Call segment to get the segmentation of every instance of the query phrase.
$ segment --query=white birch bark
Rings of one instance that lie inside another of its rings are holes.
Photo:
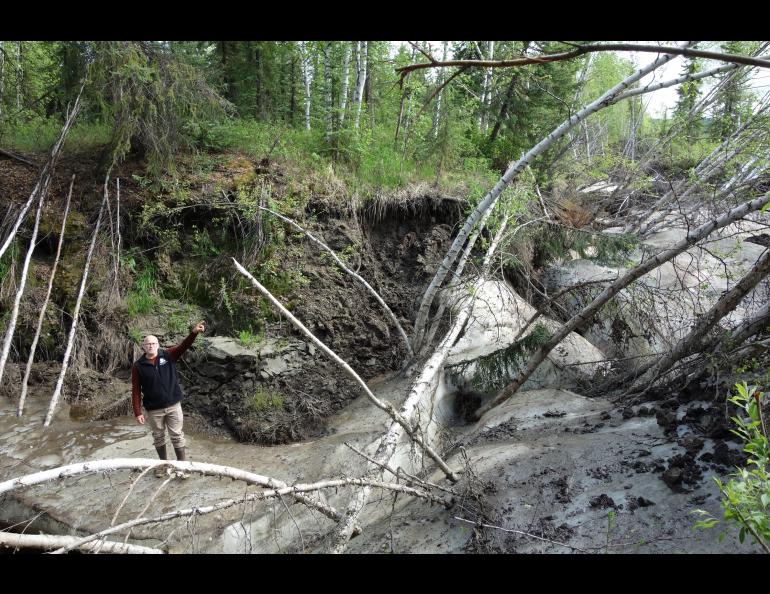
[[[331,52],[331,42],[324,42],[323,45],[324,83],[324,96],[325,118],[325,139],[328,144],[332,141],[334,123],[333,116],[332,93],[332,75]]]
[[[361,111],[363,100],[363,95],[367,72],[368,41],[364,42],[359,42],[361,45],[358,53],[359,61],[358,65],[357,84],[355,96],[355,116],[354,127],[357,131],[359,128]]]
[[[312,63],[307,45],[307,42],[299,42],[300,54],[300,61],[304,90],[304,105],[305,125],[306,131],[311,129],[310,115],[311,111],[311,86],[313,75]]]
[[[482,131],[486,131],[488,124],[488,114],[491,103],[491,89],[492,85],[493,69],[487,68],[484,73],[483,83],[480,103],[481,107],[478,118],[478,126]],[[487,41],[487,55],[485,59],[482,55],[482,59],[494,60],[494,41]]]
[[[21,393],[17,408],[17,416],[21,417],[23,413],[23,409],[28,389],[28,383],[35,354],[37,345],[40,337],[47,307],[49,302],[54,280],[60,257],[63,243],[66,224],[75,177],[73,173],[64,211],[57,250],[50,275],[45,298],[39,315],[35,334],[31,345],[22,385]]]
[[[168,466],[209,476],[229,478],[268,488],[258,493],[250,493],[242,497],[221,501],[216,504],[185,509],[179,509],[151,518],[140,517],[81,538],[75,538],[62,544],[54,553],[61,554],[107,536],[142,525],[159,523],[190,516],[200,516],[245,503],[289,496],[331,517],[328,511],[334,509],[314,502],[304,493],[312,493],[325,489],[334,489],[347,486],[364,486],[384,489],[422,499],[449,508],[453,502],[435,495],[424,489],[393,483],[356,478],[345,478],[298,484],[290,486],[274,478],[258,475],[228,466],[209,464],[128,458],[116,458],[69,465],[43,472],[17,478],[0,485],[0,493],[24,487],[78,475],[127,469],[134,470],[145,470],[155,467]]]
[[[144,470],[148,468],[165,467],[187,472],[194,472],[202,475],[229,478],[250,484],[278,490],[290,489],[286,493],[298,501],[316,510],[333,520],[339,521],[341,516],[334,508],[324,503],[316,501],[298,492],[294,493],[291,487],[277,479],[233,467],[199,462],[183,462],[166,460],[135,458],[119,458],[77,463],[51,469],[0,482],[0,494],[35,485],[71,477],[114,470]]]
[[[346,115],[346,110],[348,97],[349,79],[349,70],[351,46],[349,42],[343,42],[343,52],[344,50],[343,61],[342,86],[340,101],[340,108],[339,125],[341,129],[343,127]]]
[[[20,304],[26,285],[27,278],[32,255],[36,246],[40,220],[44,202],[45,191],[41,191],[36,212],[35,220],[29,246],[23,263],[19,285],[16,293],[3,344],[2,351],[0,354],[0,384],[1,384],[13,337],[19,312]]]
[[[434,109],[431,133],[432,138],[435,140],[438,135],[438,131],[440,123],[441,109],[441,104],[443,92],[443,87],[441,89],[436,97]],[[444,70],[443,68],[439,70],[436,83],[440,88],[444,81]],[[447,57],[448,41],[443,41],[442,61],[446,61]]]
[[[274,306],[284,316],[301,332],[306,336],[323,352],[346,372],[362,389],[367,397],[376,407],[385,412],[409,434],[413,441],[422,447],[425,452],[441,469],[452,480],[456,480],[453,473],[442,459],[422,438],[417,432],[413,430],[406,418],[399,414],[391,404],[377,398],[358,374],[342,359],[314,335],[263,286],[233,258],[235,266]]]
[[[721,228],[770,203],[770,195],[765,195],[743,204],[691,231],[687,237],[669,249],[665,250],[650,258],[609,285],[589,304],[564,324],[530,359],[524,368],[513,381],[490,401],[476,411],[475,418],[479,419],[482,415],[510,397],[520,388],[548,355],[570,332],[580,330],[592,319],[601,308],[621,290],[648,272],[669,261],[716,230]]]
[[[139,545],[134,545],[108,541],[95,543],[87,543],[75,546],[80,539],[76,537],[70,536],[39,534],[20,534],[5,532],[0,532],[0,547],[13,548],[50,550],[70,546],[91,553],[134,554],[165,554],[163,550]]]
[[[421,403],[426,399],[426,395],[433,393],[438,384],[438,375],[448,354],[471,314],[475,300],[475,296],[470,296],[460,310],[452,326],[423,368],[422,372],[413,383],[408,396],[401,410],[401,415],[407,419],[413,419]],[[345,521],[340,523],[332,538],[330,553],[339,554],[344,552],[358,518],[369,497],[371,488],[363,487],[351,501],[345,513]],[[367,474],[367,478],[384,474],[383,468],[388,465],[395,452],[396,447],[403,436],[403,427],[394,422],[380,441],[371,469]],[[487,253],[483,265],[484,271],[479,282],[483,281],[494,253],[504,233],[506,224],[502,224]]]
[[[426,290],[419,308],[414,328],[414,338],[411,345],[417,353],[422,346],[426,324],[431,306],[437,292],[472,230],[485,211],[494,205],[506,186],[537,156],[545,151],[557,140],[590,115],[615,103],[617,97],[637,81],[675,57],[668,54],[659,57],[653,62],[627,78],[564,122],[517,161],[513,163],[490,191],[479,203],[467,219],[438,268],[431,282]],[[692,42],[684,42],[683,47],[689,46]]]
[[[103,214],[107,200],[106,185],[105,181],[105,192],[87,255],[77,298],[72,318],[72,322],[60,372],[44,423],[44,427],[48,427],[52,419],[60,397],[71,354],[75,339],[79,317],[80,308],[85,291],[92,257],[101,223]]]

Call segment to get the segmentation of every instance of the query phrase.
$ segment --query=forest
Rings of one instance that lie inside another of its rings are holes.
[[[770,553],[767,394],[770,386],[770,41],[0,41],[0,553]],[[170,359],[186,428],[179,436],[168,418],[156,428],[153,390],[140,367],[155,356]],[[176,457],[166,456],[165,421]]]

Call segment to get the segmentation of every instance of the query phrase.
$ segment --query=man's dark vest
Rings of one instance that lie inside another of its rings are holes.
[[[180,402],[182,395],[178,380],[176,366],[166,350],[159,350],[157,365],[150,361],[143,355],[136,363],[143,399],[143,407],[148,410],[154,410],[168,407]]]

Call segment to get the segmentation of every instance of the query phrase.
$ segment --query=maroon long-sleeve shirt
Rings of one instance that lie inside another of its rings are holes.
[[[132,368],[132,402],[134,414],[137,417],[142,414],[141,407],[141,388],[138,370],[135,362]],[[190,333],[181,343],[173,347],[170,347],[166,350],[170,358],[176,363],[181,357],[190,347],[193,343],[197,335],[196,333]],[[159,358],[157,355],[154,359],[150,360],[154,365],[158,365]]]

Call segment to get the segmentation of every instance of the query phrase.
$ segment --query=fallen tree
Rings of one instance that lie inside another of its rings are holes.
[[[610,301],[618,292],[645,274],[667,262],[708,236],[714,231],[742,218],[747,214],[761,209],[770,202],[770,194],[752,200],[732,209],[718,218],[708,222],[689,232],[686,237],[671,248],[663,251],[643,262],[609,285],[589,304],[560,327],[550,340],[537,350],[514,380],[491,400],[476,411],[474,416],[477,420],[485,413],[501,403],[514,394],[528,379],[556,346],[571,332],[583,329],[606,303]]]

